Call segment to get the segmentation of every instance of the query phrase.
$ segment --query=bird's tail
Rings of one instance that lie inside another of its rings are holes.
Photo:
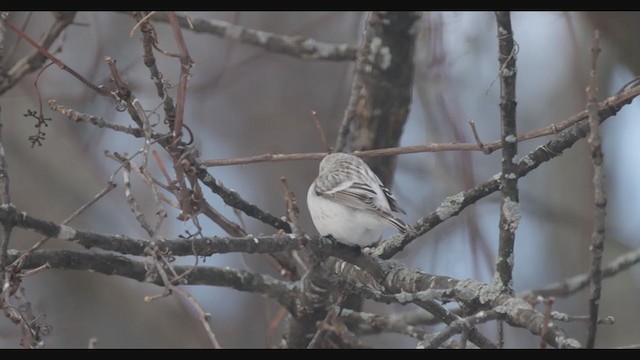
[[[417,232],[416,231],[413,227],[402,220],[392,215],[386,219],[390,220],[389,221],[400,233],[405,234],[409,233],[410,234],[414,234]]]

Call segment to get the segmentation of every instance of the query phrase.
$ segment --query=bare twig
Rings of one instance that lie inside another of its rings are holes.
[[[131,90],[121,76],[116,65],[116,60],[107,55],[104,60],[106,62],[117,90],[108,94],[119,102],[119,106],[124,105],[131,118],[141,130],[143,127],[143,121],[140,117],[139,112],[134,103],[137,99],[133,94]]]
[[[180,68],[180,79],[178,85],[175,115],[175,121],[173,131],[174,141],[178,141],[182,134],[182,129],[184,118],[184,112],[186,101],[187,84],[190,77],[190,69],[194,64],[190,56],[180,27],[175,12],[168,12],[167,15],[179,50]]]
[[[134,17],[141,26],[143,50],[143,60],[145,65],[149,70],[153,82],[156,87],[156,91],[158,96],[162,101],[165,114],[165,123],[168,124],[170,129],[173,131],[175,119],[175,108],[173,99],[166,90],[171,86],[162,73],[158,69],[153,49],[157,42],[157,37],[155,29],[149,20],[149,16],[156,12],[152,12],[143,17],[144,12],[134,12]]]
[[[0,96],[9,90],[16,84],[26,75],[39,70],[48,58],[40,53],[39,48],[32,53],[20,59],[9,69],[0,76]],[[43,38],[41,48],[48,49],[66,28],[72,23],[75,16],[75,12],[56,12],[54,15],[56,20]],[[19,34],[24,32],[20,30]]]
[[[544,296],[569,296],[583,289],[590,285],[592,275],[590,272],[572,277],[563,281],[551,284],[543,288],[534,290],[527,291],[519,295],[519,297]],[[613,277],[620,272],[628,269],[634,265],[640,263],[640,248],[620,256],[610,262],[602,269],[601,273],[602,279]]]
[[[131,211],[134,215],[139,224],[147,233],[151,239],[155,239],[155,234],[153,230],[149,225],[136,200],[131,191],[130,176],[129,177],[130,169],[129,163],[127,159],[123,157],[121,160],[125,161],[123,169],[123,179],[125,190],[125,196],[128,204]]]
[[[206,33],[262,48],[268,51],[295,57],[300,59],[308,60],[353,61],[356,57],[357,47],[349,44],[333,44],[320,42],[316,40],[299,36],[288,36],[247,28],[219,20],[213,19],[208,20],[181,15],[177,15],[178,24],[183,28],[198,33]],[[169,22],[168,15],[160,12],[153,15],[152,19],[156,21]]]
[[[112,180],[120,170],[126,166],[138,174],[143,181],[151,188],[157,204],[163,202],[177,209],[180,208],[179,204],[175,201],[166,197],[165,195],[157,191],[157,186],[158,186],[169,192],[173,193],[175,190],[169,185],[164,184],[150,175],[147,170],[140,167],[131,161],[137,154],[127,157],[124,156],[116,152],[105,151],[104,155],[109,158],[119,163],[121,167],[115,170],[111,177]]]
[[[4,20],[5,26],[11,30],[17,35],[25,40],[35,48],[43,55],[50,60],[58,65],[63,70],[67,72],[91,89],[100,95],[105,96],[109,96],[108,92],[104,89],[96,86],[60,60],[49,52],[44,46],[39,44],[20,29],[7,20]],[[58,26],[65,27],[72,22],[75,15],[68,15],[57,18],[61,21]]]
[[[0,206],[8,208],[13,206],[11,203],[10,191],[9,186],[8,167],[5,155],[4,145],[1,139],[2,137],[2,129],[3,125],[0,121]],[[2,238],[0,248],[0,271],[4,272],[7,261],[7,253],[11,234],[14,224],[15,223],[9,219],[1,222],[3,230]]]
[[[389,332],[403,334],[421,340],[429,339],[429,333],[416,326],[400,321],[392,315],[386,316],[362,312],[358,312],[348,309],[342,309],[340,316],[353,332],[356,328],[358,333],[363,334],[375,334],[385,332]],[[432,318],[434,317],[420,308],[422,313]]]
[[[594,190],[594,205],[592,241],[590,246],[591,258],[590,275],[591,279],[589,303],[589,315],[591,319],[589,323],[586,348],[594,348],[598,322],[598,310],[601,293],[602,270],[601,265],[604,249],[606,205],[606,194],[604,184],[604,177],[602,143],[599,131],[600,118],[598,114],[597,99],[597,91],[596,68],[598,56],[601,51],[599,44],[599,33],[596,29],[593,36],[593,44],[591,50],[591,62],[590,81],[587,90],[587,109],[589,116],[590,133],[587,141],[590,146],[591,155],[594,172],[593,178]]]
[[[354,155],[364,158],[370,157],[429,152],[454,151],[484,151],[475,143],[432,143],[434,144],[417,145],[401,147],[395,147],[353,152]],[[271,153],[239,158],[203,160],[199,162],[204,166],[208,167],[238,165],[254,163],[305,160],[320,160],[328,154],[324,152],[314,153],[280,154]],[[518,135],[517,142],[521,142],[532,139],[550,135],[555,135],[581,121],[588,119],[588,112],[585,110],[562,121],[540,129]],[[621,93],[614,95],[599,103],[599,113],[616,113],[620,108],[640,95],[640,86],[633,84],[628,89],[624,89]],[[484,144],[483,148],[491,152],[502,148],[501,139]]]
[[[184,298],[191,304],[198,314],[200,322],[201,322],[213,347],[217,349],[221,348],[214,333],[210,323],[211,314],[205,312],[203,308],[199,302],[188,292],[176,286],[173,286],[173,291],[180,295]]]
[[[286,177],[282,176],[280,180],[284,188],[285,194],[285,200],[287,211],[288,216],[292,229],[293,234],[297,237],[303,237],[304,233],[299,222],[299,209],[297,205],[297,201],[294,194],[290,189]]]
[[[476,141],[476,143],[481,150],[486,154],[490,154],[490,150],[487,149],[481,141],[475,125],[475,121],[471,119],[468,122],[471,128],[474,138]]]
[[[225,187],[220,181],[216,179],[203,167],[199,167],[197,170],[198,179],[216,194],[221,197],[225,204],[238,209],[247,215],[273,227],[277,229],[280,229],[290,234],[292,230],[288,223],[259,208],[243,199],[238,193]]]
[[[6,28],[3,22],[8,18],[9,14],[6,12],[2,12],[0,15],[0,74],[4,73],[5,69],[4,68],[4,64],[7,60],[5,50],[5,38]],[[23,25],[23,30],[31,15],[30,11],[27,19]],[[14,50],[17,45],[18,42],[15,43]]]
[[[344,152],[347,148],[347,140],[349,133],[351,129],[351,125],[356,115],[356,106],[362,86],[362,82],[356,81],[352,81],[352,86],[347,107],[340,126],[338,132],[338,136],[336,140],[335,151],[338,152]]]
[[[18,37],[17,41],[15,42],[10,51],[3,54],[2,63],[0,63],[0,73],[4,71],[3,67],[4,63],[9,63],[15,53],[21,42],[22,38]],[[26,16],[20,29],[24,32],[29,23],[30,20],[33,14],[33,11],[29,11]],[[6,30],[3,25],[1,32]]]
[[[591,317],[587,315],[574,315],[574,316],[562,313],[555,311],[551,311],[550,317],[554,320],[566,322],[591,322]],[[611,325],[615,323],[615,318],[612,316],[608,316],[604,318],[598,318],[596,323],[600,324]]]
[[[241,226],[234,222],[228,219],[212,207],[205,201],[202,205],[202,213],[218,225],[226,232],[232,236],[236,236],[240,237],[248,235]]]
[[[544,310],[544,316],[543,325],[540,337],[540,349],[546,349],[546,342],[543,340],[548,331],[551,320],[551,316],[553,305],[555,301],[554,297],[543,298]]]
[[[495,13],[497,24],[497,29],[499,45],[500,81],[500,100],[502,155],[501,161],[502,169],[500,174],[501,192],[500,231],[498,253],[496,263],[496,284],[502,291],[513,294],[513,280],[515,232],[518,226],[520,218],[519,208],[518,175],[518,166],[515,159],[517,152],[516,111],[516,58],[515,53],[517,49],[513,36],[510,13],[500,11]]]
[[[138,21],[132,28],[129,33],[129,37],[132,38],[137,28],[141,26],[143,23],[148,21],[148,19],[156,13],[156,11],[152,11],[142,17]]]
[[[323,127],[322,127],[318,118],[317,112],[314,110],[312,111],[311,112],[311,117],[315,125],[325,150],[328,152],[331,152],[331,148],[328,143]]]
[[[113,123],[99,117],[84,113],[79,112],[65,107],[65,106],[57,104],[56,100],[50,99],[48,103],[51,110],[56,111],[70,119],[76,122],[81,122],[95,125],[100,128],[106,128],[131,135],[137,138],[141,138],[145,136],[141,128],[133,128],[130,126],[125,126]],[[152,131],[151,137],[156,140],[163,137],[159,134]]]
[[[451,323],[443,330],[438,333],[425,344],[425,348],[438,348],[445,341],[456,334],[464,332],[468,332],[473,329],[475,325],[500,318],[503,315],[493,309],[488,311],[481,311],[471,316],[464,318],[459,318]]]

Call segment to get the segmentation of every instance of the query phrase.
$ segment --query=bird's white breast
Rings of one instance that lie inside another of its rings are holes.
[[[348,207],[334,202],[318,195],[313,191],[314,183],[309,188],[307,195],[308,207],[314,224],[320,235],[331,235],[337,240],[349,244],[355,244],[361,246],[367,246],[379,240],[385,228],[390,226],[373,213]]]

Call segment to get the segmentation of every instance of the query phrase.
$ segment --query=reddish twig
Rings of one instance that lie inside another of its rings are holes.
[[[174,141],[178,141],[182,134],[182,129],[184,118],[184,112],[186,100],[187,84],[190,77],[190,69],[194,64],[190,56],[177,18],[174,12],[168,12],[167,14],[179,51],[179,56],[181,65],[180,72],[180,78],[177,93],[176,107],[175,122],[173,131]]]
[[[318,132],[324,148],[327,152],[331,152],[331,148],[328,143],[324,130],[321,125],[317,115],[317,113],[315,110],[311,111],[311,116],[314,123]]]
[[[363,158],[370,157],[429,152],[454,151],[484,151],[475,143],[435,143],[431,144],[386,148],[356,152],[352,154]],[[314,153],[278,154],[270,153],[238,158],[203,160],[199,163],[207,167],[237,165],[254,163],[305,160],[321,160],[328,153],[322,152]],[[516,142],[520,142],[549,135],[555,135],[581,121],[588,119],[588,112],[584,110],[562,121],[537,130],[518,135]],[[640,86],[631,86],[599,103],[598,111],[620,108],[635,98],[640,95]],[[500,139],[484,144],[484,148],[491,152],[502,148]]]
[[[57,65],[63,70],[67,72],[91,89],[100,95],[105,96],[109,96],[108,91],[95,85],[86,79],[81,75],[53,55],[46,49],[30,37],[23,31],[7,20],[4,21],[5,26],[11,30],[17,35],[25,40],[34,47],[43,55]]]

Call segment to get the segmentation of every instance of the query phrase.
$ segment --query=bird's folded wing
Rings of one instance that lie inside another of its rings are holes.
[[[329,198],[338,203],[347,206],[357,209],[385,213],[391,213],[386,203],[381,203],[377,196],[376,191],[370,186],[364,183],[351,180],[340,181],[334,177],[324,177],[322,176],[317,179],[315,189],[317,194],[324,197]]]
[[[403,233],[413,230],[403,221],[394,216],[386,203],[381,202],[375,190],[367,184],[351,180],[340,181],[335,177],[325,176],[327,177],[320,176],[315,183],[315,191],[317,195],[330,199],[339,204],[361,210],[370,211],[383,218]],[[394,202],[396,201],[391,197]]]

